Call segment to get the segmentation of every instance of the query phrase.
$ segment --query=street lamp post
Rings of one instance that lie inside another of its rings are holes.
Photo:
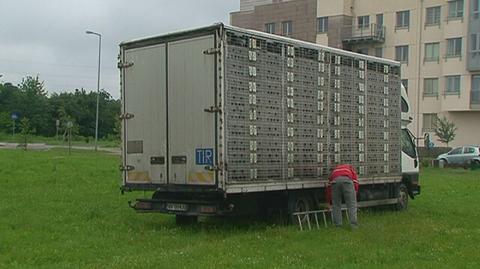
[[[86,31],[86,34],[90,34],[98,36],[99,40],[98,55],[98,66],[97,85],[97,92],[96,109],[96,113],[95,132],[95,151],[97,151],[98,147],[98,133],[99,113],[99,103],[100,91],[99,93],[100,85],[100,75],[101,55],[101,45],[102,35],[98,33],[91,31]]]

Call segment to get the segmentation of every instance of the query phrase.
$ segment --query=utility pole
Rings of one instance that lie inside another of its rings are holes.
[[[101,45],[102,35],[98,33],[91,31],[86,31],[86,34],[90,34],[95,35],[99,38],[98,57],[98,65],[97,84],[97,92],[96,109],[96,113],[95,132],[95,151],[99,150],[98,149],[98,133],[99,113],[99,105],[100,91],[99,93],[100,85],[100,76],[101,56]]]

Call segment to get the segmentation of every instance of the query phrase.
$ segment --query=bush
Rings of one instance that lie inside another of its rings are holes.
[[[431,158],[422,158],[424,159],[420,159],[420,167],[423,168],[430,167],[431,165],[431,163],[433,159]]]
[[[427,149],[424,147],[418,147],[418,151],[419,157],[420,159],[427,158],[436,159],[439,155],[450,151],[453,148],[447,147],[435,147],[431,149]]]

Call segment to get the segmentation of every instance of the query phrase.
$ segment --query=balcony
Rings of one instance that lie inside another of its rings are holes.
[[[384,25],[379,25],[372,23],[368,25],[356,25],[344,27],[342,29],[342,41],[344,45],[352,45],[368,43],[385,43],[385,37],[386,29]]]

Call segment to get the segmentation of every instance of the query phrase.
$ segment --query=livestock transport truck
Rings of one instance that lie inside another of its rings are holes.
[[[399,63],[274,35],[220,24],[213,26],[120,43],[119,67],[121,71],[122,118],[122,191],[154,191],[151,198],[140,198],[129,205],[139,212],[155,212],[175,214],[178,222],[194,222],[199,217],[279,210],[290,214],[316,209],[325,202],[325,191],[330,171],[338,164],[346,163],[355,166],[360,178],[359,206],[392,204],[405,209],[409,198],[419,194],[417,151],[411,135],[406,127],[410,121],[408,100],[402,97]]]

